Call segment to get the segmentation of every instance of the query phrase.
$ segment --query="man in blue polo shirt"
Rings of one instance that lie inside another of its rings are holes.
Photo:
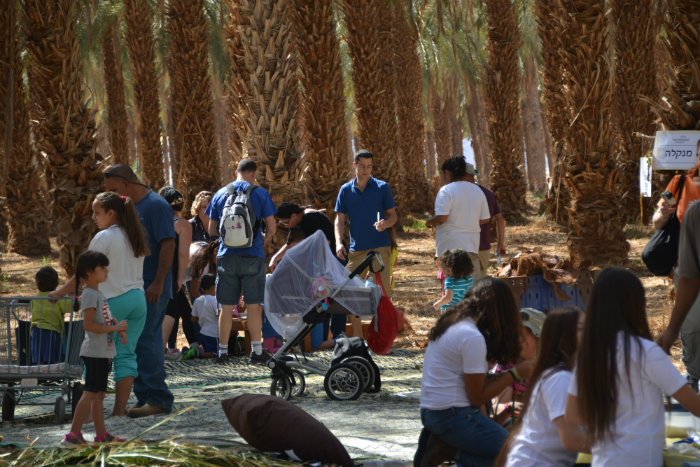
[[[396,223],[398,218],[392,193],[387,183],[372,177],[373,156],[368,150],[360,150],[355,154],[353,166],[357,177],[341,186],[335,205],[336,216],[335,221],[336,254],[342,260],[348,259],[347,268],[351,271],[360,264],[369,251],[375,250],[380,254],[385,266],[381,274],[381,279],[389,296],[391,292],[390,274],[391,244],[388,229]],[[346,217],[350,227],[350,252],[346,251],[343,241]]]
[[[270,357],[262,348],[262,304],[264,296],[266,265],[263,240],[272,237],[276,231],[275,213],[276,209],[267,191],[261,187],[256,187],[250,194],[250,199],[255,216],[259,221],[258,229],[250,248],[227,248],[220,238],[217,260],[216,297],[222,307],[219,317],[219,338],[218,361],[225,362],[228,358],[228,343],[232,325],[232,312],[235,306],[243,293],[247,308],[247,324],[251,337],[252,351],[250,357],[252,363],[265,363]],[[218,227],[229,192],[226,185],[215,194],[206,210],[210,218],[208,228],[210,235],[218,235]],[[244,191],[255,182],[257,165],[253,160],[245,158],[240,161],[237,168],[237,178],[233,185],[234,191]],[[265,234],[261,231],[263,222],[265,226]]]

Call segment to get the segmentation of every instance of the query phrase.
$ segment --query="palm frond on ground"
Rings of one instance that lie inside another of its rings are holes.
[[[78,56],[78,42],[75,34],[73,16],[79,4],[74,0],[58,0],[54,2],[46,2],[42,0],[26,0],[23,5],[22,22],[30,59],[28,73],[33,107],[31,113],[34,124],[33,132],[37,149],[44,159],[45,173],[53,208],[53,218],[56,222],[57,238],[60,248],[59,262],[67,273],[72,273],[77,257],[87,246],[94,231],[94,225],[91,219],[91,202],[102,184],[101,164],[102,158],[95,151],[95,133],[94,112],[85,102],[83,94],[83,84]]]

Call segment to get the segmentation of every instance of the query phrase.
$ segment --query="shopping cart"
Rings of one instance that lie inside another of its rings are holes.
[[[14,420],[15,408],[23,396],[31,392],[54,390],[60,390],[60,395],[54,401],[54,421],[58,424],[65,422],[66,403],[70,404],[73,411],[82,394],[82,385],[78,382],[82,377],[83,371],[79,355],[84,333],[81,313],[73,311],[73,298],[65,297],[57,300],[46,297],[1,297],[0,302],[0,392],[2,392],[2,422]],[[63,328],[59,338],[42,336],[32,340],[32,310],[50,316]]]

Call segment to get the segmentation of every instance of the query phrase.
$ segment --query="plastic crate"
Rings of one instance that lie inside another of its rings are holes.
[[[561,290],[572,298],[567,301],[563,301],[558,298],[554,291],[554,287],[544,279],[542,275],[534,275],[532,276],[525,276],[504,278],[511,288],[518,303],[520,308],[529,307],[542,311],[546,313],[558,307],[568,305],[574,305],[585,309],[587,299],[590,293],[590,285],[585,281],[580,282],[579,285],[572,285],[560,284]]]

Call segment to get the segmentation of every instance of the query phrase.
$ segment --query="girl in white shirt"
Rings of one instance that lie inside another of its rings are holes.
[[[539,343],[539,353],[531,379],[531,389],[523,414],[522,423],[513,434],[513,439],[507,452],[507,466],[573,466],[576,460],[577,452],[589,450],[588,439],[585,433],[578,430],[577,426],[568,424],[564,419],[568,389],[572,375],[578,343],[577,334],[578,329],[583,327],[585,314],[578,307],[568,306],[553,310],[545,319]]]
[[[477,466],[492,465],[508,434],[505,429],[482,413],[481,406],[515,382],[530,376],[534,363],[530,361],[521,362],[504,373],[487,377],[488,369],[495,362],[503,363],[518,360],[520,355],[520,334],[522,327],[521,317],[512,292],[504,281],[489,276],[476,282],[466,295],[463,301],[450,308],[439,319],[429,334],[429,342],[425,355],[420,400],[421,418],[425,431],[458,450],[456,459],[459,464],[465,466]],[[422,445],[419,441],[419,448],[413,462],[417,465],[424,465]]]
[[[126,343],[117,342],[116,355],[113,360],[115,388],[115,399],[112,416],[125,416],[128,401],[138,369],[135,350],[145,322],[147,313],[145,293],[143,287],[143,262],[149,252],[138,215],[133,201],[128,197],[121,196],[113,192],[104,192],[97,195],[92,205],[92,218],[99,230],[89,244],[89,250],[102,252],[109,259],[110,273],[105,282],[100,283],[99,288],[106,298],[113,315],[119,321],[126,320],[128,324],[127,339]],[[74,276],[63,287],[53,292],[51,296],[59,297],[72,292],[76,285]]]
[[[587,309],[586,320],[576,367],[569,389],[565,415],[566,420],[587,430],[592,440],[592,466],[612,466],[627,465],[657,467],[663,465],[663,451],[665,444],[663,393],[671,395],[696,416],[700,416],[700,398],[690,387],[660,347],[652,340],[646,316],[644,288],[639,279],[627,269],[611,267],[603,270],[595,281]]]

